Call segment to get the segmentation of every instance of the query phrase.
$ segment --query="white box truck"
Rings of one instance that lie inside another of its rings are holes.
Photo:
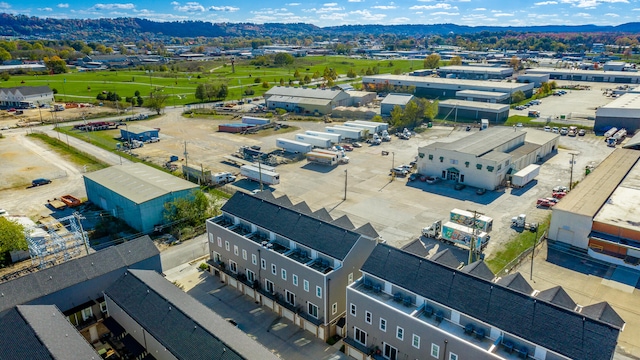
[[[480,214],[476,213],[474,221],[474,213],[470,211],[458,209],[453,209],[450,213],[450,221],[452,222],[470,227],[474,227],[474,223],[476,228],[484,231],[489,232],[492,230],[493,218]]]
[[[333,133],[340,134],[344,140],[346,139],[358,141],[364,137],[364,133],[363,129],[359,128],[353,128],[335,125],[337,126],[325,127],[325,131],[329,133]]]
[[[325,148],[329,148],[333,145],[332,144],[331,140],[326,138],[311,135],[303,134],[296,134],[295,137],[296,141],[304,142],[313,145],[314,147]]]
[[[338,164],[338,153],[331,154],[312,151],[306,154],[307,162],[311,163],[330,166],[334,166]]]
[[[315,136],[317,136],[330,139],[334,144],[338,144],[341,142],[342,138],[341,134],[323,132],[307,130],[306,132],[305,130],[305,134]]]
[[[278,173],[268,170],[262,169],[256,166],[248,165],[244,165],[240,167],[241,175],[252,181],[261,182],[267,185],[277,185],[280,181]]]
[[[381,122],[377,122],[360,120],[354,120],[353,123],[358,123],[371,126],[376,126],[376,132],[380,132],[386,130],[388,131],[389,127],[389,124]]]
[[[539,165],[532,164],[527,166],[513,175],[511,181],[512,186],[518,188],[522,187],[526,185],[536,177],[539,173],[540,169]]]
[[[276,146],[283,149],[285,152],[305,154],[313,150],[313,145],[303,142],[292,140],[281,138],[276,138]]]
[[[255,117],[247,116],[243,116],[242,119],[242,123],[246,124],[261,125],[265,125],[270,123],[271,121],[270,119],[264,118]]]
[[[368,125],[349,121],[342,124],[346,127],[356,128],[360,128],[366,130],[368,133],[368,135],[372,135],[377,133],[377,126]]]
[[[211,175],[211,182],[214,184],[220,185],[229,183],[233,182],[237,179],[234,175],[229,172],[219,172]]]
[[[468,249],[470,248],[474,235],[474,231],[472,228],[452,222],[447,222],[442,227],[441,239],[447,242],[449,242]],[[486,232],[480,231],[476,231],[476,240],[474,248],[477,249],[482,249],[486,246],[490,239],[490,237]]]

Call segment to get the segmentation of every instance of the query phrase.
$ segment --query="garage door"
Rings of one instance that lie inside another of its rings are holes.
[[[348,355],[354,359],[363,360],[364,358],[363,354],[360,352],[351,347],[348,347]]]
[[[558,233],[556,239],[561,242],[567,243],[573,245],[577,245],[573,243],[574,239],[574,232],[569,230],[560,228],[559,230],[558,228]]]

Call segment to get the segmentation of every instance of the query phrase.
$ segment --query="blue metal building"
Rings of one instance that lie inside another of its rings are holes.
[[[121,137],[123,141],[128,142],[133,140],[137,140],[147,142],[151,140],[151,138],[159,138],[159,133],[160,129],[137,125],[128,125],[124,128],[120,128]]]
[[[172,175],[140,163],[134,163],[123,165],[117,165],[91,173],[85,174],[84,179],[88,200],[104,210],[110,212],[116,217],[122,220],[135,229],[142,232],[149,232],[153,230],[155,225],[164,223],[163,211],[165,203],[177,199],[191,196],[198,187],[197,185]]]

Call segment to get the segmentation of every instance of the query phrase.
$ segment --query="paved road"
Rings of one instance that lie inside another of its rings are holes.
[[[206,233],[193,239],[188,240],[180,244],[172,246],[161,253],[162,268],[163,272],[194,260],[208,254],[208,247]]]

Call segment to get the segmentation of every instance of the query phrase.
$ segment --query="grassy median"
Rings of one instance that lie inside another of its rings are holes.
[[[66,159],[77,165],[82,167],[86,166],[88,170],[94,171],[108,167],[108,164],[87,153],[80,151],[73,147],[68,146],[64,141],[54,138],[42,133],[32,133],[27,136],[38,139],[47,144],[54,151]]]

